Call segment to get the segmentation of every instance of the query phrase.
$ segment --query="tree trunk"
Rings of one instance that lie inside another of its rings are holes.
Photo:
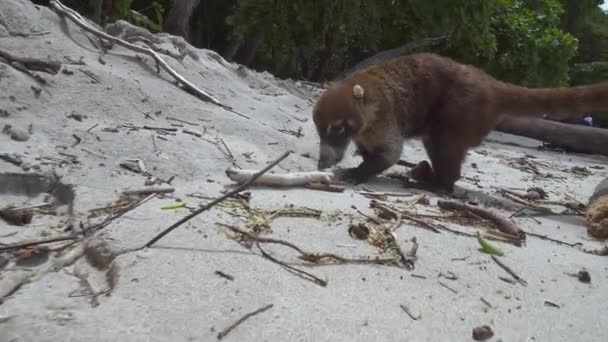
[[[201,0],[173,0],[171,7],[167,15],[164,26],[165,31],[170,34],[183,37],[186,41],[190,42],[190,31],[189,24],[190,18]]]
[[[242,65],[249,66],[253,61],[255,57],[255,53],[264,40],[265,34],[263,28],[258,28],[248,34],[245,40],[241,45],[234,58],[235,62],[236,62]]]
[[[608,130],[599,128],[579,125],[575,125],[541,119],[520,118],[506,117],[497,126],[495,130],[531,138],[559,146],[573,152],[596,154],[608,156]]]

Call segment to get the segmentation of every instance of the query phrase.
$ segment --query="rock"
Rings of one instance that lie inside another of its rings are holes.
[[[29,140],[30,136],[26,131],[24,131],[17,129],[12,128],[11,124],[6,124],[3,128],[3,133],[10,136],[11,139],[16,141],[23,142]]]
[[[492,330],[489,326],[485,325],[479,327],[477,327],[473,329],[472,336],[474,340],[479,341],[484,341],[490,339],[494,334]]]

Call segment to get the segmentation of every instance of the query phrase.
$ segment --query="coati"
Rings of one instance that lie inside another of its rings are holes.
[[[313,118],[320,140],[318,169],[325,169],[333,166],[342,160],[345,150],[352,140],[363,160],[357,167],[337,170],[338,179],[359,184],[382,172],[399,161],[404,139],[421,138],[432,166],[428,183],[438,190],[451,193],[455,182],[461,177],[461,167],[468,149],[479,146],[504,115],[527,117],[580,113],[608,108],[608,82],[568,88],[529,88],[499,81],[474,66],[462,64],[446,57],[429,53],[419,53],[396,58],[367,68],[357,72],[329,87],[318,99],[313,110]]]

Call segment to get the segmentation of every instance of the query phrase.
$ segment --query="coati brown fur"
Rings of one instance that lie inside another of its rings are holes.
[[[499,81],[474,66],[466,65],[435,54],[421,53],[396,58],[364,69],[333,85],[321,95],[314,107],[313,117],[320,139],[319,169],[329,168],[340,162],[349,143],[354,141],[363,160],[356,168],[338,170],[339,178],[358,184],[364,182],[398,162],[400,158],[404,139],[421,138],[432,166],[432,176],[428,181],[443,191],[452,192],[454,184],[461,176],[461,166],[469,149],[480,145],[504,115],[531,117],[536,116],[584,113],[590,111],[608,109],[608,82],[568,88],[529,88]]]

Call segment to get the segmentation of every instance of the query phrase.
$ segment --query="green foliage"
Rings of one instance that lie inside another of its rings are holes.
[[[570,71],[570,77],[572,85],[582,85],[594,83],[608,80],[608,61],[602,61],[604,62],[581,63],[575,64]],[[593,113],[593,117],[595,124],[599,125],[602,127],[608,127],[608,112],[604,111],[601,111]]]
[[[363,0],[315,2],[303,0],[282,1],[260,0],[237,0],[233,17],[228,18],[238,39],[243,39],[256,30],[264,31],[265,41],[257,49],[254,65],[284,77],[303,77],[317,80],[336,75],[362,59],[380,51],[390,49],[421,38],[450,34],[449,44],[439,51],[460,61],[481,66],[500,79],[530,85],[557,85],[566,84],[568,80],[568,64],[576,52],[577,43],[573,36],[560,30],[560,19],[563,9],[559,0],[451,0],[367,1]]]
[[[165,10],[162,1],[151,1],[148,7],[153,14],[154,19],[152,19],[148,16],[143,14],[139,11],[133,10],[134,0],[115,0],[113,3],[113,13],[112,20],[117,20],[122,19],[134,24],[145,28],[153,32],[157,32],[162,31],[163,25],[163,15]]]
[[[572,85],[581,85],[594,83],[602,81],[608,80],[608,62],[594,62],[590,63],[580,63],[576,64],[571,68],[570,73],[570,77]]]
[[[577,43],[573,36],[558,29],[563,8],[558,0],[502,0],[501,4],[493,15],[492,25],[494,34],[497,40],[497,52],[490,64],[489,70],[499,79],[531,86],[545,86],[566,85],[568,81],[568,63],[576,55]]]

